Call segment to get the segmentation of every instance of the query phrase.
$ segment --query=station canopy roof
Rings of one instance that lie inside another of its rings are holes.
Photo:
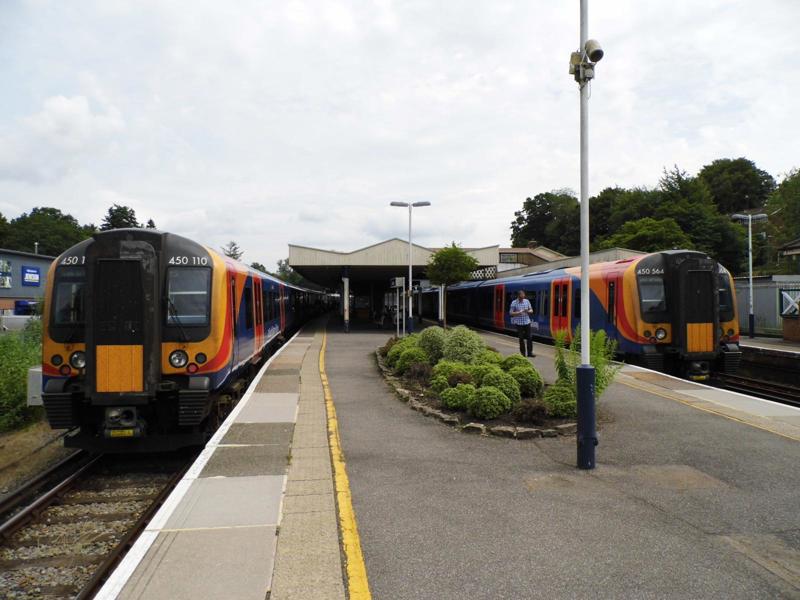
[[[387,287],[390,279],[394,277],[408,277],[408,242],[396,237],[388,240],[348,252],[334,251],[289,244],[289,266],[310,281],[333,290],[341,284],[342,277],[349,276],[352,287],[358,288],[365,284]],[[425,271],[430,258],[439,248],[429,248],[413,244],[412,261],[414,269],[414,279],[427,279]],[[480,248],[462,248],[477,260],[480,268],[495,268],[498,263],[499,245]]]

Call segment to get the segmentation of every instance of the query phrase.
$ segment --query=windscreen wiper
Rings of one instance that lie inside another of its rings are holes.
[[[177,310],[174,303],[168,295],[166,298],[168,309],[168,311],[174,322],[178,327],[184,342],[189,342],[188,335],[187,335],[177,314]]]

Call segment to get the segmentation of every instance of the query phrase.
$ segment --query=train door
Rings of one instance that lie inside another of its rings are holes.
[[[262,298],[262,283],[260,279],[254,277],[254,285],[253,289],[254,297],[255,319],[255,348],[257,352],[263,343],[263,321]]]
[[[716,297],[716,291],[713,272],[709,270],[693,270],[689,269],[686,273],[681,282],[686,327],[685,336],[685,347],[687,352],[692,353],[713,352],[715,348],[715,335],[716,327],[714,298]]]
[[[551,285],[551,297],[550,310],[551,332],[555,337],[555,334],[561,331],[566,331],[568,340],[570,336],[570,301],[572,284],[570,278],[562,278],[564,279],[554,280]]]
[[[497,285],[494,289],[494,299],[493,322],[494,327],[500,329],[504,329],[505,325],[505,285]]]
[[[606,280],[606,295],[607,299],[606,306],[606,325],[605,329],[608,337],[611,339],[618,339],[617,313],[618,307],[618,279],[613,275]]]
[[[229,292],[230,300],[231,322],[232,350],[232,364],[235,365],[238,363],[239,349],[239,337],[237,334],[237,298],[235,277],[230,278],[230,288]]]

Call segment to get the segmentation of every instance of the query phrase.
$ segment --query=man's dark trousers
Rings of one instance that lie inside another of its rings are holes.
[[[524,356],[532,354],[532,350],[531,327],[529,323],[525,325],[517,325],[520,353]]]

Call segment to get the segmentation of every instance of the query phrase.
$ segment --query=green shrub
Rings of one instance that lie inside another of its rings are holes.
[[[501,366],[504,371],[509,371],[513,368],[518,367],[532,367],[532,363],[525,357],[519,354],[513,354],[506,357],[502,360]]]
[[[503,359],[502,355],[498,352],[494,350],[486,349],[480,352],[475,361],[476,364],[500,365]]]
[[[423,349],[418,347],[411,347],[402,351],[400,356],[396,363],[395,368],[396,373],[401,374],[406,372],[412,364],[421,363],[428,363],[429,357]]]
[[[447,360],[461,362],[469,364],[475,362],[476,359],[485,348],[485,344],[478,334],[472,331],[463,325],[459,325],[450,331],[446,337],[443,353],[443,358]]]
[[[449,388],[449,384],[447,378],[442,375],[432,377],[430,382],[430,386],[432,390],[439,394],[441,394],[445,390]]]
[[[483,386],[477,390],[468,406],[468,412],[474,416],[483,419],[493,419],[506,412],[511,409],[511,402],[505,394],[497,388],[492,386]]]
[[[398,341],[400,339],[393,336],[382,346],[379,348],[379,352],[382,357],[386,357],[389,352]]]
[[[22,332],[12,332],[0,335],[0,432],[16,428],[32,420],[37,413],[35,409],[27,407],[27,373],[29,368],[41,363],[41,324],[40,319],[33,318]]]
[[[524,398],[521,402],[513,408],[512,413],[514,419],[518,422],[522,422],[534,424],[542,424],[546,421],[547,413],[542,401],[540,399]]]
[[[590,350],[590,362],[595,368],[595,400],[599,399],[605,390],[612,382],[621,366],[613,363],[618,342],[609,339],[603,329],[591,333]],[[576,369],[580,362],[580,331],[577,327],[568,346],[566,342],[566,333],[562,331],[554,337],[556,350],[555,363],[557,374],[557,382],[569,383],[574,389],[576,385]]]
[[[573,418],[577,416],[577,411],[576,392],[574,387],[570,384],[563,381],[557,381],[556,385],[549,386],[545,391],[543,397],[543,402],[548,415],[554,417]]]
[[[429,354],[431,364],[437,364],[442,357],[444,349],[446,334],[443,328],[436,326],[431,326],[422,331],[419,338],[419,346]]]
[[[466,410],[471,403],[476,392],[475,386],[471,384],[466,384],[462,383],[453,388],[448,388],[441,393],[441,400],[444,407],[455,410]]]
[[[442,360],[434,366],[432,373],[433,377],[442,376],[447,379],[455,372],[465,372],[468,370],[468,366],[464,363],[446,360]]]
[[[448,378],[448,383],[450,387],[455,387],[461,384],[473,384],[474,381],[471,375],[468,371],[464,370],[465,371],[454,371]]]
[[[428,383],[431,379],[432,369],[430,364],[426,362],[425,363],[419,362],[411,365],[406,372],[406,376],[424,385]]]
[[[498,365],[482,363],[469,365],[468,370],[476,385],[482,385],[484,377],[488,374],[498,372],[502,373],[502,371]]]
[[[406,350],[413,347],[418,347],[419,334],[413,334],[398,340],[391,348],[388,352],[386,358],[386,363],[389,367],[394,368],[402,353]]]
[[[512,404],[518,403],[521,399],[520,387],[516,380],[509,374],[502,371],[497,371],[485,375],[482,383],[482,387],[494,387],[498,389],[506,395]]]
[[[522,396],[531,398],[540,396],[543,390],[544,385],[541,375],[534,368],[518,367],[514,367],[507,372],[516,380],[519,386]]]

